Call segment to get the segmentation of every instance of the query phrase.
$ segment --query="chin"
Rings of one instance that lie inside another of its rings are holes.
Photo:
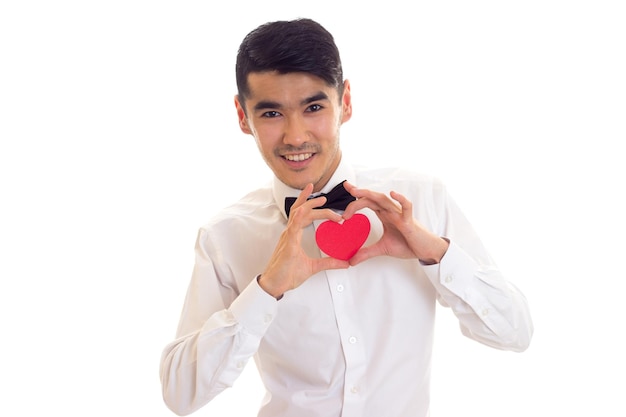
[[[290,187],[296,189],[300,190],[304,189],[307,185],[311,183],[316,184],[317,180],[308,178],[303,179],[301,178],[295,178],[292,176],[290,177],[281,179],[281,181]]]

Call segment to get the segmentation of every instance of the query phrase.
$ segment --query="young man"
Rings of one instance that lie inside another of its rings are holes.
[[[436,300],[454,311],[466,336],[495,348],[522,352],[530,343],[533,327],[524,296],[502,276],[469,224],[437,179],[398,169],[369,170],[350,166],[342,156],[339,137],[341,125],[352,117],[350,83],[344,80],[339,54],[331,35],[315,21],[304,19],[264,24],[245,37],[238,53],[236,71],[238,90],[235,104],[242,132],[253,136],[263,158],[276,176],[271,184],[250,194],[223,211],[199,231],[196,246],[196,261],[176,337],[164,350],[160,369],[164,400],[175,413],[183,415],[196,411],[233,383],[253,356],[267,391],[258,416],[327,417],[427,416],[429,412],[429,378]],[[315,233],[325,221],[345,225],[364,214],[371,224],[363,246],[348,256],[329,256],[319,248]],[[346,204],[324,208],[337,193]]]

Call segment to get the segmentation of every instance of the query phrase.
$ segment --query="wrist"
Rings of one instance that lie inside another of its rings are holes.
[[[285,291],[281,291],[274,288],[270,285],[268,284],[270,280],[266,279],[261,279],[263,278],[263,274],[259,274],[257,278],[257,282],[261,288],[262,289],[277,300],[280,300],[283,296]]]
[[[431,249],[427,255],[419,258],[420,263],[427,265],[432,265],[440,263],[442,259],[446,253],[449,247],[449,239],[441,237],[437,237],[437,239],[431,247]]]

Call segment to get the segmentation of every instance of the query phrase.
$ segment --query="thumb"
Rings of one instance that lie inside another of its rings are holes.
[[[340,269],[346,269],[350,267],[350,262],[330,257],[324,257],[317,260],[318,272],[323,270]]]
[[[378,256],[382,254],[379,245],[375,244],[367,247],[363,247],[349,260],[350,266],[354,266],[367,260],[374,257]]]

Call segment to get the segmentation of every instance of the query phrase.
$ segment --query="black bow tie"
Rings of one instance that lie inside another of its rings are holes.
[[[343,184],[346,181],[344,180],[327,193],[322,193],[319,195],[309,197],[309,199],[323,196],[327,198],[326,203],[317,209],[330,208],[344,211],[348,204],[357,199],[348,193]],[[295,197],[285,197],[285,211],[288,218],[289,216],[290,210],[296,199]]]

